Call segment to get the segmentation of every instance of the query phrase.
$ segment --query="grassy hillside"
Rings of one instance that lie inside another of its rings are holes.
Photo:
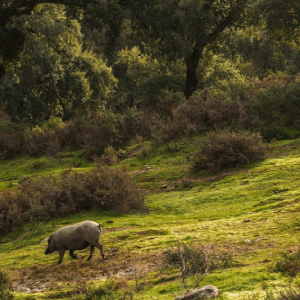
[[[237,298],[242,299],[251,292],[261,292],[291,281],[295,284],[300,281],[273,271],[272,267],[286,249],[295,253],[299,248],[300,171],[298,167],[300,160],[300,140],[278,142],[271,145],[264,160],[251,165],[241,166],[214,174],[205,171],[196,173],[191,171],[187,158],[196,148],[197,138],[179,140],[168,147],[151,148],[147,143],[135,143],[123,151],[124,160],[112,167],[127,170],[135,182],[145,190],[147,206],[151,209],[149,214],[131,214],[119,215],[113,212],[101,213],[95,211],[83,212],[71,217],[57,219],[53,222],[30,224],[23,228],[16,229],[0,240],[0,266],[7,268],[10,272],[14,288],[21,291],[17,293],[17,299],[80,299],[80,292],[84,290],[84,282],[99,284],[105,280],[128,280],[132,288],[139,287],[134,299],[159,299],[170,300],[184,292],[178,267],[167,264],[166,255],[171,248],[175,248],[177,239],[188,244],[201,244],[216,256],[231,255],[236,263],[226,269],[218,269],[206,276],[201,285],[210,284],[217,286],[222,292],[222,297],[228,299]],[[63,263],[58,266],[58,254],[44,255],[45,239],[50,233],[65,225],[72,224],[87,219],[91,219],[104,225],[104,233],[101,239],[107,258],[104,262],[96,250],[92,261],[87,262],[88,249],[80,252],[81,259],[74,261],[66,253]],[[87,162],[77,153],[62,153],[60,160],[45,157],[35,158],[24,157],[0,162],[0,189],[16,188],[18,182],[24,177],[54,174],[72,168],[82,172],[93,167],[93,162]],[[191,275],[190,284],[195,279]]]

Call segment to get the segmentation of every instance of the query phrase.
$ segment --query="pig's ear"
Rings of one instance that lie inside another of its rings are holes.
[[[48,242],[49,244],[50,240],[51,237],[50,236],[46,238],[41,242]]]

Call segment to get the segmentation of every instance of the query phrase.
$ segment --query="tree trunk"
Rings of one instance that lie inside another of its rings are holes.
[[[6,73],[6,69],[4,65],[0,64],[0,79],[2,79]]]
[[[193,67],[190,67],[189,61],[187,59],[186,62],[187,69],[186,78],[186,88],[185,93],[186,99],[188,99],[196,89],[198,84],[197,72],[197,68]]]
[[[192,54],[185,58],[186,66],[187,70],[186,77],[186,87],[185,94],[187,100],[197,88],[198,82],[197,74],[197,70],[199,63],[200,59],[201,59],[204,47],[201,46],[196,44],[194,47]]]

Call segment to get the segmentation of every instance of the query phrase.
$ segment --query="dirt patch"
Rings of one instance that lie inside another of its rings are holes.
[[[143,254],[139,255],[121,252],[117,247],[106,251],[106,258],[104,261],[96,253],[91,261],[87,261],[85,257],[80,257],[79,259],[67,262],[66,261],[59,265],[35,266],[27,269],[13,270],[10,272],[13,288],[15,290],[27,293],[33,293],[50,291],[64,286],[98,280],[105,278],[110,278],[114,276],[119,277],[124,277],[129,280],[136,278],[141,278],[151,271],[159,269],[164,264],[164,257],[162,253]]]

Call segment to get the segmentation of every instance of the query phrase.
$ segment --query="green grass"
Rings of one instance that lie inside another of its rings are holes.
[[[10,160],[0,160],[0,191],[9,188],[16,188],[20,181],[25,178],[35,178],[39,176],[55,175],[63,171],[71,169],[76,170],[88,170],[94,167],[94,162],[90,162],[85,160],[82,156],[80,152],[63,152],[59,159],[52,158],[45,156],[37,158],[33,157],[20,157]]]
[[[226,170],[218,174],[211,174],[206,171],[194,173],[190,170],[186,155],[191,153],[196,149],[197,140],[193,138],[179,141],[170,146],[178,151],[170,152],[164,147],[153,149],[147,147],[147,156],[135,148],[133,154],[114,167],[127,169],[134,181],[145,189],[147,205],[151,214],[131,214],[119,215],[113,212],[101,213],[96,211],[84,212],[71,217],[56,219],[53,227],[52,222],[30,224],[21,229],[17,229],[0,240],[0,265],[14,272],[32,268],[46,268],[56,270],[58,254],[44,256],[45,237],[62,226],[89,219],[102,223],[107,232],[100,238],[107,252],[116,247],[120,249],[117,256],[109,256],[111,260],[104,263],[120,262],[119,272],[126,270],[126,261],[138,257],[153,257],[154,265],[150,271],[137,280],[142,287],[134,299],[173,299],[184,291],[181,282],[179,270],[160,264],[155,267],[155,257],[164,257],[163,252],[171,247],[175,247],[177,239],[189,243],[200,243],[217,253],[230,252],[241,265],[224,270],[218,270],[208,275],[201,284],[214,284],[223,292],[222,298],[242,298],[249,292],[258,291],[263,292],[267,286],[271,288],[286,283],[292,279],[272,271],[271,267],[286,249],[297,249],[299,244],[300,176],[300,151],[298,147],[300,140],[290,141],[283,141],[273,144],[265,160],[249,165]],[[3,190],[10,181],[15,185],[22,177],[55,174],[67,169],[87,170],[93,167],[93,162],[87,162],[77,153],[70,153],[60,161],[45,157],[39,158],[26,157],[0,162],[0,186]],[[70,299],[67,285],[59,290],[29,296],[18,294],[18,299],[46,299],[51,296],[55,299]],[[62,268],[71,268],[78,265],[66,253]],[[101,272],[102,263],[97,252],[94,258]],[[82,251],[83,255],[88,256],[88,249]],[[112,219],[115,223],[105,223]]]

